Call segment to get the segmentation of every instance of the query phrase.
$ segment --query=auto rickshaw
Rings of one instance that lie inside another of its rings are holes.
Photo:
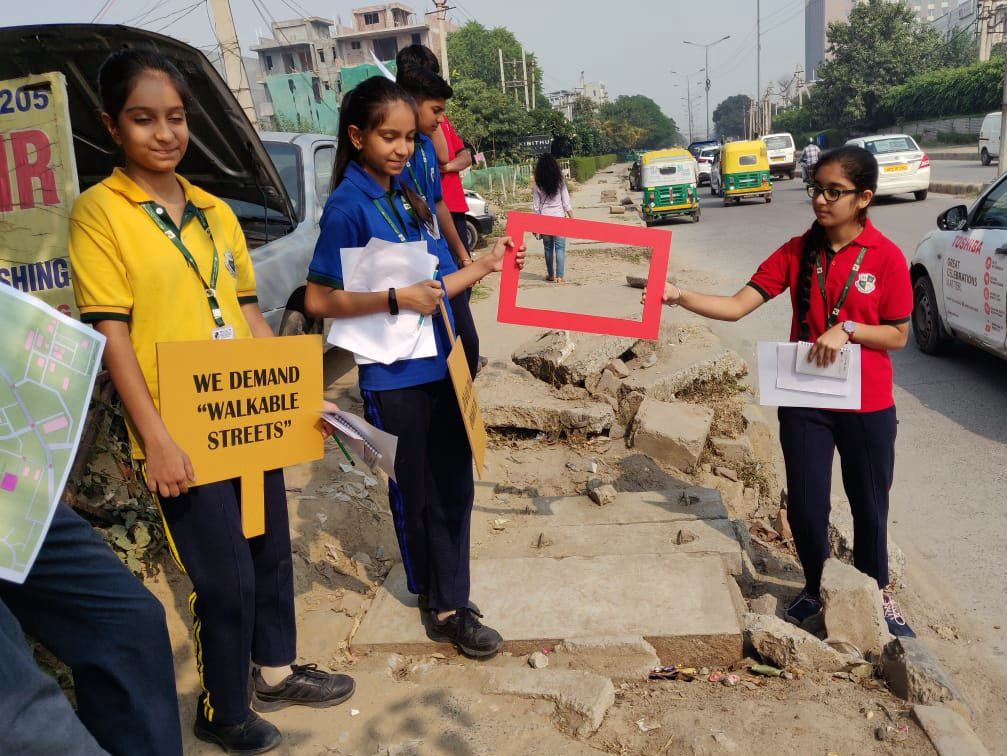
[[[697,174],[695,158],[686,150],[674,148],[647,152],[641,159],[641,187],[643,191],[642,210],[644,221],[649,226],[665,218],[680,215],[690,215],[694,223],[700,220],[700,205],[696,182]]]
[[[744,198],[765,198],[766,204],[772,201],[772,185],[766,144],[760,139],[755,140],[729,142],[724,144],[720,156],[720,180],[719,184],[725,206],[731,202],[738,203]]]

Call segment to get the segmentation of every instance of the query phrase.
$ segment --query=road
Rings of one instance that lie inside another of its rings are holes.
[[[969,161],[960,160],[933,160],[931,164],[931,181],[948,181],[987,184],[997,177],[998,165],[983,166],[978,160]]]
[[[970,640],[969,658],[945,659],[954,674],[957,666],[973,674],[975,665],[996,666],[999,680],[1007,680],[1005,629],[1007,625],[1007,606],[1004,601],[1003,559],[1007,528],[1003,507],[1007,482],[1007,363],[966,345],[957,345],[946,358],[923,355],[911,340],[909,346],[893,355],[896,403],[899,416],[896,473],[891,505],[892,536],[908,555],[910,588],[924,617],[911,617],[918,625],[949,624]],[[726,207],[702,188],[703,215],[700,224],[676,223],[665,226],[673,231],[671,276],[686,286],[713,293],[732,293],[742,286],[764,258],[788,237],[802,233],[814,219],[802,184],[795,180],[775,183],[773,204],[758,202]],[[897,198],[882,199],[870,210],[873,222],[911,258],[919,239],[934,224],[937,214],[961,200],[947,195],[933,195],[923,202]],[[719,336],[753,364],[755,341],[787,339],[791,312],[789,297],[783,295],[736,324],[715,324]],[[834,494],[843,496],[837,461],[833,477]]]

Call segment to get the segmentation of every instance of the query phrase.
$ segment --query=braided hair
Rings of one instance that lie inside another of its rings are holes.
[[[404,102],[416,114],[416,104],[412,97],[397,84],[381,76],[374,76],[364,81],[344,96],[340,112],[337,146],[330,191],[340,184],[351,161],[360,159],[360,151],[353,145],[349,135],[349,126],[353,125],[363,133],[379,127],[385,118],[389,107],[396,102]],[[426,227],[432,231],[434,227],[433,215],[427,202],[417,193],[403,183],[401,189],[406,199]]]
[[[795,291],[796,305],[796,319],[799,325],[798,339],[805,341],[810,340],[810,327],[807,321],[810,304],[813,269],[827,242],[825,228],[816,220],[804,237]],[[876,159],[868,150],[856,146],[848,145],[825,152],[815,167],[812,176],[813,183],[819,171],[826,165],[837,163],[841,166],[846,176],[858,191],[876,191],[879,171]],[[869,211],[864,206],[859,213],[859,221],[865,222]]]

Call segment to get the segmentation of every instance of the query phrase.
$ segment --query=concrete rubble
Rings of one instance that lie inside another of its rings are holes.
[[[973,731],[964,718],[957,712],[945,706],[916,705],[912,708],[914,717],[926,733],[940,756],[989,756],[989,752]]]
[[[944,703],[956,709],[967,718],[971,719],[971,708],[937,659],[918,638],[898,637],[885,648],[883,659],[884,676],[892,692],[910,703],[927,704]]]
[[[565,640],[553,649],[550,659],[553,667],[575,669],[592,672],[617,681],[636,680],[646,680],[653,669],[661,664],[655,648],[640,636],[624,636],[606,637],[592,636]]]
[[[738,438],[711,437],[710,441],[716,454],[727,463],[744,464],[754,461],[754,452],[751,444],[747,437],[742,436]]]
[[[667,402],[654,400],[648,397],[642,403],[637,413],[631,433],[631,446],[660,462],[684,471],[690,471],[695,468],[704,450],[715,412],[705,406],[683,402]]]
[[[842,671],[857,658],[841,653],[811,634],[775,616],[750,613],[745,616],[745,636],[761,657],[781,668],[796,667],[809,671],[813,670],[831,672]]]
[[[494,428],[531,430],[553,434],[602,434],[616,422],[615,412],[609,403],[589,399],[579,400],[563,400],[556,396],[552,388],[520,368],[489,365],[479,372],[475,385],[486,426]]]
[[[831,557],[825,563],[821,583],[821,592],[826,630],[830,641],[840,641],[851,644],[865,656],[879,657],[891,638],[884,616],[880,590],[875,580],[854,567]]]
[[[535,377],[558,386],[563,384],[584,385],[587,378],[600,373],[613,359],[621,357],[629,351],[637,340],[630,338],[560,331],[549,331],[541,334],[519,347],[512,355],[513,362],[529,371]]]

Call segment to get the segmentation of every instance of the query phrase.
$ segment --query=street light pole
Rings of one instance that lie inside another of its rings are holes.
[[[713,42],[706,44],[695,43],[684,39],[683,43],[698,47],[703,47],[705,52],[705,67],[706,77],[705,81],[706,103],[706,136],[709,140],[710,132],[710,120],[709,93],[711,82],[708,56],[709,48],[717,44],[730,38],[730,34],[725,36]]]
[[[668,72],[674,75],[683,75],[686,81],[688,113],[688,121],[690,142],[694,141],[693,135],[692,103],[690,77],[691,76],[708,70],[704,68],[692,73],[682,73],[672,70]]]

